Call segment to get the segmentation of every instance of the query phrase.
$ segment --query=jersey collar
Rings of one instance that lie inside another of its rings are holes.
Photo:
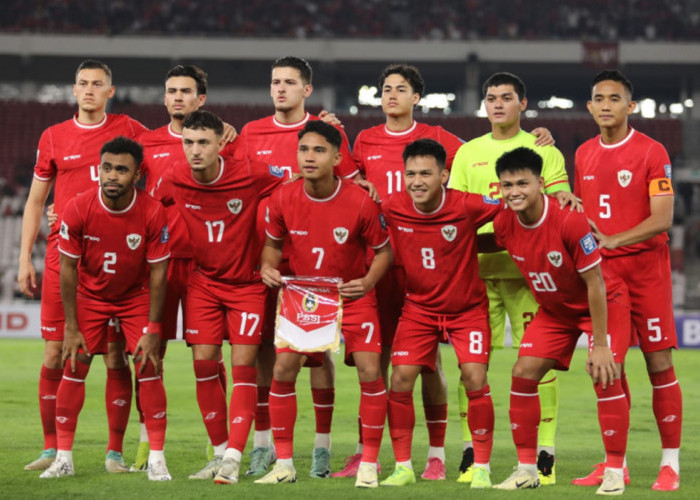
[[[335,198],[338,194],[341,188],[342,183],[342,179],[336,177],[338,181],[338,184],[335,191],[329,197],[325,198],[317,198],[308,194],[302,183],[302,189],[307,198],[312,201],[317,202],[328,202]]]
[[[429,216],[429,215],[433,215],[439,212],[443,207],[445,203],[446,195],[446,191],[444,186],[441,187],[442,190],[441,201],[438,207],[434,210],[430,212],[425,212],[420,210],[415,204],[415,202],[412,202],[414,207],[415,211],[422,215]]]
[[[220,167],[218,175],[211,181],[206,183],[203,183],[198,181],[192,176],[193,179],[197,184],[207,186],[216,184],[221,178],[223,176],[225,163],[223,157],[219,156],[219,161]]]
[[[599,137],[599,142],[600,146],[606,149],[613,149],[621,146],[627,143],[631,139],[635,132],[635,128],[634,130],[631,126],[630,130],[626,137],[620,141],[616,143],[610,144],[605,144],[602,140],[602,136]]]
[[[289,124],[284,124],[280,122],[276,119],[274,115],[272,117],[273,124],[277,127],[286,129],[290,129],[297,128],[302,125],[303,125],[308,121],[310,117],[310,113],[307,111],[304,118],[300,121],[295,123]]]
[[[167,127],[168,133],[173,137],[181,140],[183,135],[176,132],[172,129],[172,125],[170,122]]]
[[[128,212],[134,205],[136,201],[138,193],[138,190],[134,188],[134,195],[130,204],[125,208],[121,210],[114,210],[107,207],[104,202],[102,198],[101,187],[98,187],[98,198],[101,205],[108,213],[113,214],[122,214]]]
[[[542,225],[546,218],[549,208],[549,197],[543,193],[542,195],[544,198],[544,205],[543,212],[539,220],[531,225],[523,223],[516,214],[516,218],[521,226],[527,229],[534,229]]]
[[[402,131],[397,131],[399,132],[389,130],[386,125],[384,125],[384,129],[387,134],[394,137],[403,136],[407,135],[414,131],[417,126],[417,121],[413,120],[412,124],[409,128]]]
[[[73,117],[73,121],[76,126],[83,129],[96,129],[101,127],[106,123],[107,119],[107,113],[105,113],[103,119],[99,122],[98,123],[89,125],[80,123],[78,120],[78,113],[74,113],[76,114]]]

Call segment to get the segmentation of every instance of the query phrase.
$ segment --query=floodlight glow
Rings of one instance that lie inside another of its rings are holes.
[[[652,99],[646,98],[648,99],[643,99],[640,103],[641,115],[645,118],[654,118],[656,114],[656,101]]]

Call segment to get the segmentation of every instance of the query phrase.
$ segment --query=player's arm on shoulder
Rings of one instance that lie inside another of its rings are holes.
[[[547,128],[543,127],[538,127],[529,132],[536,137],[535,144],[537,146],[541,146],[554,145],[555,141],[552,134]]]
[[[374,249],[375,255],[373,260],[365,276],[339,285],[338,290],[343,297],[354,299],[360,298],[373,289],[376,284],[387,271],[391,265],[393,258],[393,252],[388,239],[386,243],[379,248]]]
[[[344,127],[341,120],[337,116],[336,114],[327,110],[323,109],[318,115],[319,119],[329,124],[333,125],[337,127]]]
[[[32,263],[32,250],[41,225],[41,221],[45,203],[47,199],[54,182],[53,179],[48,181],[40,180],[35,177],[32,181],[22,220],[21,241],[19,260],[18,281],[20,290],[24,295],[34,298],[33,290],[37,288],[36,275],[36,271]]]
[[[611,235],[605,235],[599,230],[593,221],[589,221],[593,230],[593,234],[599,242],[600,247],[612,249],[642,242],[670,229],[673,221],[673,210],[674,198],[671,191],[669,195],[661,195],[651,196],[649,201],[651,214],[645,219],[635,226],[625,231]]]
[[[236,128],[232,125],[224,121],[223,126],[224,126],[222,138],[226,144],[234,141],[238,135]]]
[[[284,285],[278,268],[282,260],[282,250],[283,240],[274,239],[269,236],[266,239],[261,256],[261,270],[260,272],[263,283],[269,287],[280,287]]]
[[[354,177],[354,183],[367,191],[367,192],[370,197],[374,202],[378,203],[380,202],[380,198],[375,186],[370,182],[366,180],[358,172],[358,176]]]
[[[601,383],[603,389],[614,382],[616,371],[615,361],[607,340],[607,310],[606,287],[599,264],[579,274],[586,284],[587,288],[589,307],[592,324],[592,333],[593,337],[592,346],[587,359],[586,368],[594,383]]]
[[[77,298],[78,276],[77,268],[79,259],[68,256],[60,253],[60,284],[61,298],[64,310],[65,319],[64,328],[63,352],[62,357],[63,362],[70,358],[71,364],[71,371],[75,372],[76,362],[78,356],[78,352],[81,347],[86,355],[90,355],[82,333],[78,330],[77,317]]]

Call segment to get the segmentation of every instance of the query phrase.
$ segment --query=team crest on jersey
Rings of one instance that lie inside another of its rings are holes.
[[[309,292],[304,295],[302,302],[302,309],[307,313],[312,313],[316,311],[319,305],[319,301],[317,295],[313,293]]]
[[[63,239],[69,240],[69,229],[67,224],[63,221],[62,220],[60,229],[59,234]]]
[[[348,229],[343,227],[338,227],[333,229],[333,235],[336,242],[340,244],[344,244],[347,240],[349,233]]]
[[[449,242],[453,242],[457,235],[457,229],[455,226],[451,225],[446,225],[441,228],[441,233],[445,240]]]
[[[597,244],[595,239],[590,232],[580,240],[580,245],[586,255],[590,255],[597,247]]]
[[[561,267],[563,261],[562,256],[562,254],[558,251],[552,251],[547,254],[547,257],[551,264],[555,266],[556,267]]]
[[[232,199],[227,202],[227,206],[230,211],[234,214],[236,215],[240,213],[242,209],[243,205],[243,204],[242,200],[238,199]]]
[[[140,246],[142,239],[141,235],[135,233],[131,233],[126,236],[126,241],[128,246],[131,250],[135,250]]]
[[[618,181],[620,185],[624,188],[628,186],[630,183],[632,179],[632,173],[628,170],[622,170],[618,171]]]

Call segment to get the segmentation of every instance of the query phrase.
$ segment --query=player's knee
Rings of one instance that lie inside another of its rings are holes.
[[[672,353],[671,349],[666,349],[666,350],[644,353],[644,355],[647,367],[647,372],[651,374],[665,371],[673,366]]]
[[[47,342],[45,346],[43,362],[44,366],[50,369],[59,369],[63,367],[62,358],[62,342]]]
[[[361,382],[372,382],[382,377],[381,369],[378,363],[364,363],[357,365],[358,377]]]

